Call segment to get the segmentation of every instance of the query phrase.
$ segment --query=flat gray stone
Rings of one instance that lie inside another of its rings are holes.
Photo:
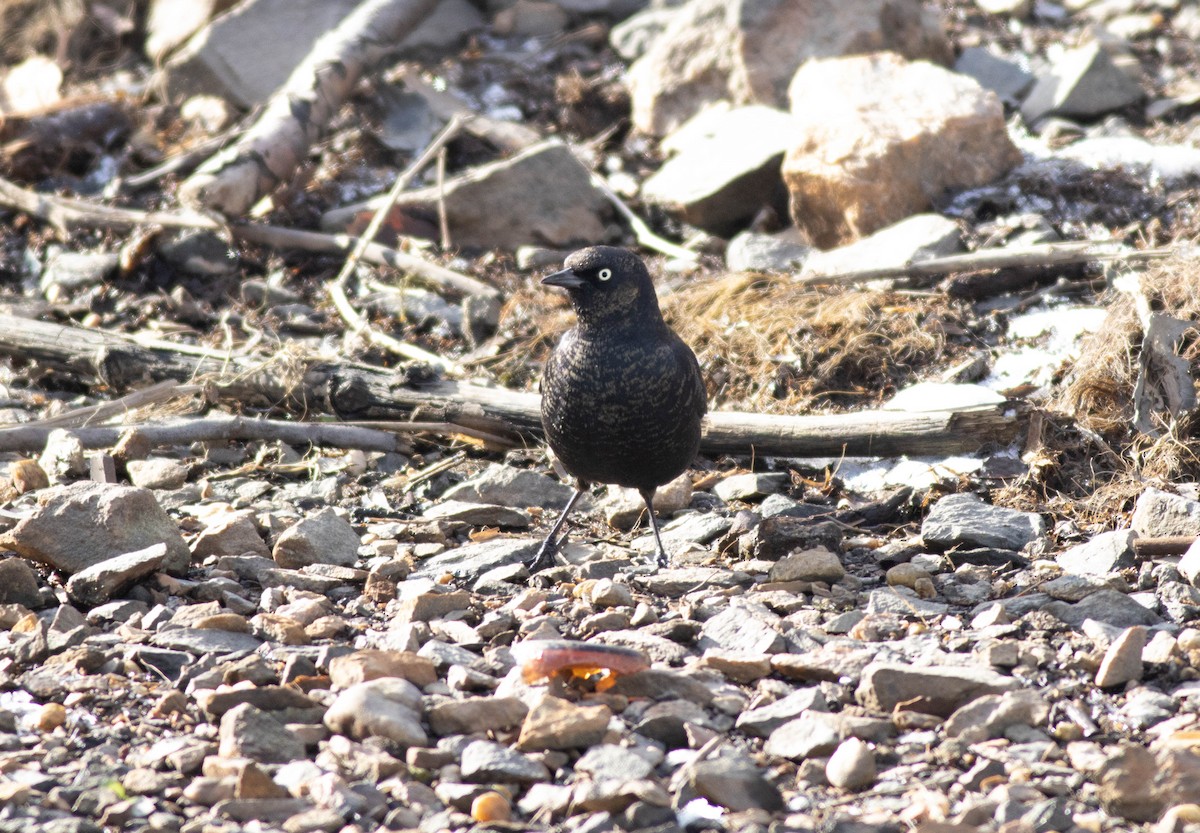
[[[462,775],[465,780],[478,783],[504,782],[513,783],[534,783],[548,780],[550,776],[546,766],[522,753],[495,742],[483,740],[472,741],[463,751],[460,764]]]
[[[523,537],[511,538],[498,538],[483,542],[466,544],[446,551],[423,561],[412,576],[419,577],[437,576],[448,572],[458,577],[473,577],[502,566],[528,562],[540,547],[541,539]]]
[[[907,263],[958,253],[963,250],[961,231],[956,222],[937,214],[924,213],[914,215],[886,227],[858,241],[825,252],[815,251],[805,261],[801,275],[836,274],[848,271],[876,268],[901,270]]]
[[[1095,576],[1086,576],[1074,574],[1067,574],[1041,584],[1040,589],[1052,598],[1056,600],[1068,602],[1077,602],[1096,592],[1109,586],[1103,579]]]
[[[944,603],[923,599],[908,587],[890,587],[871,591],[866,609],[868,614],[890,614],[921,617],[942,615],[948,612],[950,606]]]
[[[330,564],[348,567],[354,565],[358,558],[359,536],[351,524],[329,506],[287,528],[278,538],[271,554],[279,567],[286,569],[297,569],[314,564]]]
[[[998,55],[983,47],[967,47],[961,54],[955,64],[954,71],[973,77],[983,88],[991,90],[1009,104],[1016,104],[1035,82],[1035,76],[1028,72],[1016,63]]]
[[[1096,40],[1062,53],[1047,73],[1040,75],[1021,107],[1022,117],[1031,124],[1048,115],[1055,114],[1070,117],[1095,117],[1136,103],[1146,96],[1138,82],[1115,63],[1107,48]]]
[[[530,515],[523,511],[500,505],[454,500],[444,500],[426,510],[422,516],[428,519],[455,521],[478,526],[488,526],[524,529],[531,525]]]
[[[654,765],[647,759],[627,748],[616,744],[607,743],[591,747],[574,765],[575,772],[589,775],[595,780],[603,779],[638,780],[648,777],[654,770]]]
[[[152,489],[178,489],[186,483],[189,472],[189,465],[183,461],[166,458],[151,458],[143,460],[130,460],[125,464],[131,483],[137,487]]]
[[[673,555],[692,544],[707,545],[726,532],[732,525],[732,519],[713,513],[690,512],[673,520],[661,529],[662,543],[668,555]],[[633,550],[643,553],[656,552],[656,544],[653,534],[649,533],[634,540],[631,545]]]
[[[1130,627],[1138,625],[1153,625],[1162,621],[1160,616],[1127,595],[1112,589],[1102,589],[1073,604],[1059,601],[1052,601],[1041,606],[1042,610],[1050,613],[1069,625],[1079,626],[1087,619],[1093,619],[1118,627]]]
[[[39,281],[39,288],[44,294],[52,287],[60,287],[66,290],[74,290],[100,284],[116,273],[119,266],[119,255],[115,253],[89,253],[60,250],[48,257]]]
[[[838,555],[824,548],[814,548],[800,551],[783,557],[772,566],[769,576],[772,581],[781,582],[801,581],[834,583],[841,580],[845,575],[845,570]]]
[[[353,685],[341,692],[330,706],[324,717],[325,726],[331,731],[358,740],[370,737],[381,737],[403,746],[427,746],[428,738],[420,723],[421,693],[412,683],[397,677],[385,677]]]
[[[167,628],[156,633],[151,640],[154,645],[165,648],[190,652],[196,654],[216,653],[221,654],[255,650],[262,645],[262,640],[250,634],[210,629],[182,628]]]
[[[778,788],[765,777],[764,770],[744,755],[718,757],[698,762],[688,770],[691,787],[701,796],[712,803],[735,812],[755,809],[776,812],[785,809],[784,800]]]
[[[790,114],[775,108],[755,105],[726,111],[712,110],[700,113],[663,141],[664,150],[676,154],[644,183],[641,194],[644,200],[660,207],[689,224],[716,234],[730,233],[740,227],[764,206],[786,204],[785,192],[779,175],[779,168],[789,143]]]
[[[777,273],[797,271],[814,248],[804,241],[801,234],[793,227],[780,232],[771,234],[751,231],[740,232],[730,240],[725,253],[726,266],[729,271]]]
[[[554,479],[536,472],[499,464],[493,464],[479,474],[449,489],[442,495],[442,499],[490,504],[512,507],[526,507],[535,506],[547,509],[561,509],[572,496],[574,489]]]
[[[1139,534],[1131,529],[1127,529],[1101,533],[1055,557],[1057,562],[1067,573],[1096,576],[1105,575],[1133,565],[1133,541]]]
[[[962,738],[971,744],[1002,737],[1008,728],[1018,725],[1032,727],[1043,725],[1049,716],[1050,706],[1040,692],[1032,690],[1016,690],[1001,694],[978,697],[955,711],[944,724],[946,735],[953,738]]]
[[[785,644],[783,636],[777,629],[780,617],[757,605],[731,605],[705,622],[697,645],[702,651],[713,647],[759,654],[770,654],[782,650]]]
[[[822,712],[808,711],[795,719],[783,724],[771,732],[763,748],[764,754],[797,761],[816,756],[831,754],[843,737],[837,716]]]
[[[786,473],[745,473],[728,477],[713,485],[712,492],[725,501],[758,499],[781,491],[790,481],[790,476]]]
[[[285,763],[305,757],[306,752],[304,743],[297,735],[268,713],[245,703],[228,710],[221,718],[219,733],[219,753],[222,757],[231,758],[244,757],[263,763]]]
[[[161,568],[167,557],[167,546],[159,542],[146,548],[111,558],[75,573],[67,582],[66,589],[71,599],[77,603],[92,606],[104,603],[119,591]]]
[[[975,495],[962,493],[944,496],[932,508],[922,525],[921,534],[926,544],[941,549],[962,545],[1018,550],[1045,535],[1045,523],[1039,515],[986,504]]]
[[[924,667],[883,663],[873,663],[864,669],[856,694],[857,701],[866,708],[889,714],[899,703],[908,710],[943,716],[948,716],[958,708],[980,696],[1003,693],[1019,687],[1018,680],[981,667]]]
[[[748,734],[760,737],[767,737],[778,727],[799,717],[806,711],[828,711],[828,704],[826,698],[817,686],[801,688],[772,703],[742,712],[737,718],[736,727]]]

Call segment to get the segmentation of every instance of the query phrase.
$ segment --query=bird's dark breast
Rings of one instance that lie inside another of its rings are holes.
[[[686,469],[697,454],[706,396],[697,364],[689,349],[674,335],[652,339],[588,341],[569,332],[548,363],[542,387],[542,417],[549,444],[569,472],[583,481],[609,483],[640,489],[651,489],[674,479]]]

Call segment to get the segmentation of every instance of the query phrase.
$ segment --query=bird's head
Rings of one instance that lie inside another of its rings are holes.
[[[625,323],[661,322],[661,316],[653,284],[647,269],[639,257],[630,251],[618,247],[597,246],[576,251],[566,258],[563,270],[544,277],[541,283],[567,289],[581,326],[613,326]]]

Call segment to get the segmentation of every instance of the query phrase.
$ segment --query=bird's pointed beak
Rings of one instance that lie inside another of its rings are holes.
[[[546,276],[540,281],[544,285],[555,286],[565,288],[569,290],[577,289],[583,286],[585,281],[580,277],[571,269],[565,269]]]

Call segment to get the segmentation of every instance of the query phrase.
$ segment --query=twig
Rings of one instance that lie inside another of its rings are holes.
[[[159,179],[201,161],[225,145],[241,128],[240,124],[236,129],[225,131],[215,136],[210,137],[148,169],[123,179],[121,185],[128,189],[137,189],[155,182]]]
[[[382,333],[375,329],[366,318],[353,307],[345,292],[346,282],[368,246],[378,232],[397,199],[413,178],[457,133],[464,120],[454,117],[430,145],[395,181],[340,270],[336,278],[327,285],[327,290],[336,309],[350,328],[350,335],[366,337],[369,342],[407,358],[436,365],[451,373],[463,373],[463,369],[458,363]]]
[[[228,229],[236,239],[275,248],[330,253],[351,251],[361,239],[343,234],[331,234],[259,224],[239,223],[226,226],[215,218],[198,212],[153,212],[111,207],[84,200],[31,191],[0,177],[0,206],[7,206],[43,220],[64,231],[74,228],[105,228],[119,230],[152,225],[171,228],[201,229],[222,232]],[[362,260],[379,265],[387,265],[415,275],[436,286],[463,294],[499,297],[498,290],[478,280],[422,259],[412,254],[369,242],[363,251]]]
[[[422,97],[437,117],[448,120],[454,116],[473,116],[466,126],[467,132],[490,143],[498,149],[508,152],[518,152],[539,142],[542,137],[538,132],[518,123],[494,119],[472,113],[471,108],[454,94],[437,90],[422,79],[414,68],[405,68],[397,75],[408,89]]]
[[[49,430],[82,426],[104,421],[114,417],[126,415],[132,410],[183,396],[190,396],[203,389],[199,385],[181,385],[177,380],[165,380],[140,390],[132,392],[115,400],[75,409],[54,416],[28,423],[21,424],[20,428],[45,428]],[[0,430],[5,430],[1,425]]]
[[[627,205],[598,174],[592,173],[592,182],[616,208],[633,229],[637,240],[642,246],[669,256],[695,263],[699,257],[696,252],[682,247],[655,234],[645,222],[630,209]]]
[[[466,453],[461,451],[447,458],[434,463],[414,474],[403,479],[402,491],[409,491],[421,483],[426,481],[445,471],[455,467],[466,459]]]
[[[1020,249],[984,250],[963,254],[910,262],[895,266],[875,267],[825,274],[802,271],[794,280],[801,285],[828,284],[852,284],[887,278],[910,277],[935,277],[954,273],[1014,268],[1046,267],[1095,261],[1120,261],[1135,262],[1167,258],[1184,250],[1180,247],[1165,247],[1141,250],[1129,249],[1122,244],[1091,241],[1073,241],[1032,246]]]
[[[421,154],[395,180],[385,198],[359,238],[336,278],[335,283],[344,285],[369,244],[375,238],[395,203],[417,174],[438,155],[445,145],[457,135],[465,120],[456,116],[450,120],[439,134]]]
[[[440,238],[440,244],[443,251],[448,251],[451,246],[450,232],[445,197],[445,182],[446,154],[444,146],[439,153],[437,159],[436,175],[437,179],[438,200],[437,201]]]

